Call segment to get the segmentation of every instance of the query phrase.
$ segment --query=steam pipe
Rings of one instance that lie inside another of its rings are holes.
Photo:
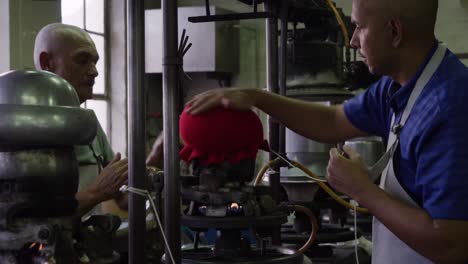
[[[144,99],[144,46],[144,8],[143,1],[137,0],[127,0],[127,20],[128,68],[127,72],[128,78],[128,88],[129,128],[129,186],[137,188],[145,188],[145,153],[144,148],[145,144],[144,139],[145,124]],[[130,192],[129,197],[129,261],[130,264],[144,263],[144,247],[145,217],[144,198]]]
[[[181,253],[180,208],[180,179],[179,159],[178,155],[179,149],[179,125],[178,121],[179,97],[178,82],[179,84],[179,68],[182,64],[182,60],[178,52],[178,23],[177,0],[162,0],[163,28],[163,116],[164,138],[164,190],[165,194],[164,207],[164,224],[166,233],[168,240],[168,245],[171,249],[175,262],[180,264],[181,258]],[[166,257],[166,264],[172,263],[170,258]],[[168,251],[166,247],[166,256],[168,256]]]
[[[278,30],[277,7],[274,0],[266,0],[264,5],[265,7],[265,11],[275,15],[266,19],[266,38],[267,80],[267,91],[274,93],[279,93],[278,84]],[[273,150],[278,151],[279,149],[279,123],[270,117],[268,117],[268,135],[270,146]],[[280,177],[279,173],[273,173],[269,175],[269,183],[272,189],[272,198],[279,204],[280,182]],[[275,246],[280,244],[280,227],[273,229],[272,242]],[[277,157],[272,153],[270,153],[270,161]]]

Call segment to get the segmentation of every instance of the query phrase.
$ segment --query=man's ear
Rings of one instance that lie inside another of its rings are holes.
[[[54,64],[51,56],[50,53],[44,52],[44,51],[40,53],[39,57],[39,61],[41,70],[52,71],[53,71],[54,65],[52,64]]]
[[[391,32],[391,43],[394,48],[397,48],[401,46],[403,38],[403,25],[400,19],[391,19],[389,22],[389,24]]]

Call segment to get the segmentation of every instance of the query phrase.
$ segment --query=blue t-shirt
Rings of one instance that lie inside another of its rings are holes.
[[[411,197],[435,219],[449,219],[468,220],[468,162],[468,70],[452,52],[447,51],[444,60],[421,93],[405,125],[400,134],[400,144],[394,155],[394,167],[396,176],[402,186]],[[348,101],[344,106],[346,115],[350,122],[357,128],[365,132],[380,136],[386,140],[389,134],[391,119],[394,112],[398,122],[400,119],[410,95],[418,78],[434,53],[434,49],[411,81],[402,87],[389,77],[384,77],[363,93]]]

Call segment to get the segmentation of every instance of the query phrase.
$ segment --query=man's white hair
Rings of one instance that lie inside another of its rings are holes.
[[[89,35],[82,29],[76,26],[59,23],[53,23],[45,26],[41,29],[37,35],[35,40],[34,51],[34,64],[36,69],[39,70],[41,69],[39,57],[42,52],[53,53],[59,51],[59,49],[69,41],[81,39],[90,39]]]

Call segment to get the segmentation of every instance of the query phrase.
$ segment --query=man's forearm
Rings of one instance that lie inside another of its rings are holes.
[[[422,209],[408,206],[393,198],[377,186],[373,186],[357,197],[358,202],[363,206],[369,209],[370,213],[376,217],[391,231],[398,237],[413,249],[436,263],[463,263],[467,260],[468,254],[468,250],[463,233],[464,231],[466,236],[466,231],[461,230],[456,231],[458,228],[454,225],[467,226],[463,221],[456,221],[447,224],[441,228],[436,228],[435,221]]]
[[[146,165],[158,168],[163,169],[164,165],[164,160],[163,153],[156,153],[150,152],[150,153],[146,160]]]
[[[360,133],[356,130],[350,131],[344,128],[349,125],[347,120],[337,120],[337,113],[339,106],[327,106],[302,100],[293,99],[264,91],[255,89],[250,89],[246,90],[254,99],[254,105],[269,115],[273,117],[290,129],[308,138],[322,142],[335,143],[356,136],[364,136],[364,133]]]
[[[122,194],[115,198],[114,201],[120,210],[128,211],[128,193],[124,193],[126,194]]]
[[[82,216],[89,212],[92,209],[98,204],[101,202],[98,197],[98,196],[86,190],[82,190],[84,191],[80,191],[75,194],[75,197],[78,202],[78,212],[80,216]]]

